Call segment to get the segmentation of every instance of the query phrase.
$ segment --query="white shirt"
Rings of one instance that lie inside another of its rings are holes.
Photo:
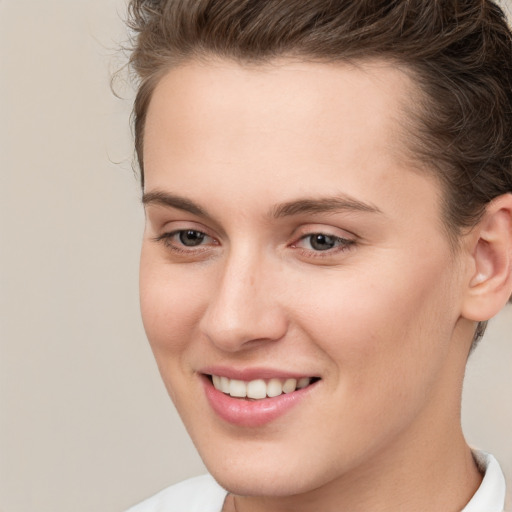
[[[210,474],[189,479],[165,489],[147,500],[131,508],[127,512],[221,512],[227,491],[220,487]],[[474,456],[480,470],[485,473],[481,485],[471,500],[461,512],[503,512],[506,492],[504,476],[497,460],[490,454],[475,451]]]

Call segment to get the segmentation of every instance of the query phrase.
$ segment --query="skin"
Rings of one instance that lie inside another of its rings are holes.
[[[253,511],[461,511],[482,481],[460,430],[460,408],[463,373],[476,319],[465,315],[469,284],[477,272],[470,248],[473,237],[455,253],[442,226],[439,184],[406,157],[405,136],[400,123],[407,100],[415,96],[415,87],[401,70],[376,62],[355,67],[285,61],[249,67],[223,60],[186,63],[172,70],[158,83],[148,112],[144,143],[146,227],[141,258],[141,303],[144,325],[166,387],[210,473],[231,493],[224,510]],[[200,370],[212,364],[238,368],[269,367],[322,378],[298,405],[279,418],[261,427],[240,427],[224,422],[210,408],[201,385]],[[300,206],[284,215],[282,205],[306,199],[316,201],[342,197],[346,207],[314,212]],[[308,235],[319,233],[349,241],[326,251],[315,250]],[[207,234],[200,246],[185,247],[177,236],[164,236],[178,230],[194,230]],[[189,203],[164,204],[163,195],[180,197]]]

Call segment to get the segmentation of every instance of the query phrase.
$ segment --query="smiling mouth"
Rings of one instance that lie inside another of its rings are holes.
[[[288,394],[300,389],[303,389],[311,385],[320,380],[318,377],[305,377],[297,379],[293,378],[280,379],[276,378],[268,379],[259,379],[248,381],[249,382],[216,375],[208,375],[215,389],[234,398],[258,400],[280,396],[282,394]]]

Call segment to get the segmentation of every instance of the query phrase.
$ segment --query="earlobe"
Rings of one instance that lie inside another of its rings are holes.
[[[498,313],[509,299],[512,293],[512,194],[505,194],[493,200],[487,207],[484,215],[478,224],[471,232],[471,271],[462,313],[465,318],[478,322],[488,320]]]

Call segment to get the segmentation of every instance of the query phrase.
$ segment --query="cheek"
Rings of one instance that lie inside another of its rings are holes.
[[[140,301],[143,324],[162,379],[171,399],[181,413],[186,409],[181,402],[189,396],[190,390],[187,385],[193,372],[190,361],[190,354],[198,350],[196,346],[199,338],[196,331],[205,299],[200,293],[201,289],[194,280],[186,279],[171,265],[162,263],[161,259],[143,248],[140,269]]]
[[[442,261],[412,266],[394,261],[393,265],[374,265],[374,270],[356,276],[350,274],[334,276],[331,282],[336,282],[337,286],[319,287],[324,292],[306,294],[307,301],[301,305],[302,313],[299,320],[303,329],[335,363],[340,378],[355,393],[360,395],[374,388],[376,392],[389,384],[406,381],[413,386],[425,386],[441,364],[458,317],[451,291],[453,286],[450,269],[446,270],[447,265]]]
[[[302,328],[331,362],[325,384],[333,395],[332,403],[337,403],[338,407],[329,407],[329,424],[336,425],[336,435],[345,435],[361,454],[391,440],[415,420],[428,403],[427,397],[433,396],[442,372],[452,330],[453,316],[446,302],[444,286],[432,286],[431,276],[413,280],[410,274],[403,277],[376,281],[377,275],[367,275],[368,279],[347,280],[341,285],[327,293],[317,295],[316,300],[309,294],[309,304],[302,304],[310,316],[303,316]]]
[[[142,250],[140,273],[140,298],[142,319],[147,336],[159,364],[159,356],[174,355],[181,351],[189,344],[205,301],[204,294],[204,287],[194,280],[187,279],[171,265],[163,264],[148,251]]]

